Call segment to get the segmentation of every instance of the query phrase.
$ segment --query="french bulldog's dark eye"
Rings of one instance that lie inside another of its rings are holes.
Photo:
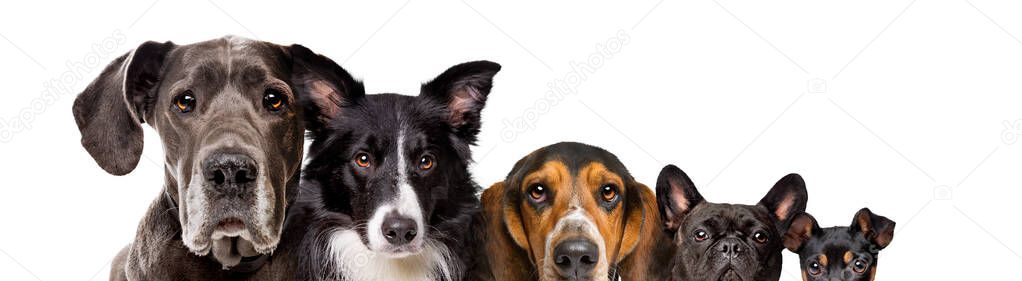
[[[607,202],[612,202],[617,199],[618,195],[618,190],[616,186],[612,184],[608,184],[601,187],[601,191],[602,199]]]
[[[425,154],[420,158],[419,163],[419,168],[424,171],[429,170],[434,167],[435,163],[435,160],[433,156],[428,154]]]
[[[852,269],[857,273],[864,273],[868,267],[868,265],[865,261],[861,259],[858,259],[854,261],[852,265]]]
[[[285,98],[283,94],[279,91],[274,89],[267,89],[264,94],[263,101],[263,106],[272,112],[277,112],[281,110],[285,107]]]
[[[695,231],[694,236],[695,241],[700,242],[707,240],[709,237],[709,233],[704,230],[700,229]]]
[[[816,276],[821,274],[822,272],[822,268],[821,266],[818,262],[814,261],[812,263],[811,261],[807,267],[807,272],[812,275]]]
[[[531,199],[535,202],[539,203],[545,201],[547,196],[547,191],[546,187],[540,184],[535,184],[528,187],[528,192]]]
[[[353,161],[356,165],[360,167],[365,168],[369,167],[371,164],[371,159],[368,153],[362,152],[360,152],[355,155]]]
[[[763,244],[767,242],[769,238],[767,234],[762,231],[758,231],[753,234],[753,239],[758,243]]]
[[[174,99],[174,103],[180,112],[185,113],[189,112],[193,110],[196,103],[196,100],[191,90],[186,90]]]

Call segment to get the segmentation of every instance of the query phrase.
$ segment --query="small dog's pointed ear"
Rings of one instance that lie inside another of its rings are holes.
[[[292,83],[303,110],[307,129],[315,135],[320,133],[326,126],[332,120],[340,114],[342,108],[358,102],[366,95],[363,84],[332,60],[322,55],[317,54],[302,45],[295,44],[287,47],[292,59]]]
[[[422,87],[420,95],[434,100],[445,105],[449,115],[448,120],[456,135],[470,142],[474,142],[481,126],[481,111],[485,105],[489,93],[492,87],[492,79],[501,68],[499,64],[488,61],[474,61],[453,66],[429,82],[425,83]]]
[[[894,231],[896,223],[888,218],[874,214],[869,208],[864,208],[857,212],[853,221],[850,227],[850,231],[862,233],[864,237],[871,241],[880,249],[887,247],[893,239]]]
[[[794,215],[804,212],[806,208],[808,197],[806,189],[806,184],[801,176],[793,173],[786,176],[779,180],[767,194],[765,197],[760,200],[759,204],[767,208],[778,220],[785,228]],[[783,233],[784,228],[780,229]]]
[[[149,41],[140,45],[134,50],[116,59],[108,65],[96,79],[89,84],[83,92],[79,94],[74,102],[72,109],[75,120],[82,135],[81,143],[101,168],[111,174],[122,175],[129,173],[136,167],[143,151],[143,131],[141,125],[149,114],[147,109],[155,98],[157,87],[162,77],[162,70],[166,56],[176,46],[170,42],[161,43]]]
[[[664,222],[664,228],[671,232],[678,230],[685,215],[693,208],[704,201],[703,197],[699,193],[690,178],[679,168],[673,165],[668,165],[663,168],[658,177],[656,187],[656,196],[661,216]]]
[[[815,235],[822,233],[822,230],[814,217],[807,213],[801,213],[793,217],[789,228],[788,229],[783,238],[783,243],[786,248],[794,253],[798,253],[808,240]]]

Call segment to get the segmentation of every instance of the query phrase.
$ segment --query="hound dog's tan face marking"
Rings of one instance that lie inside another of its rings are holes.
[[[515,247],[524,251],[539,280],[606,280],[611,268],[615,266],[636,247],[643,216],[639,191],[649,188],[635,182],[613,155],[595,147],[570,143],[553,145],[535,152],[519,162],[509,179],[492,187],[487,193],[499,192],[505,194],[502,220]],[[484,195],[484,205],[493,204],[487,197],[494,197]],[[578,154],[588,152],[596,155]]]

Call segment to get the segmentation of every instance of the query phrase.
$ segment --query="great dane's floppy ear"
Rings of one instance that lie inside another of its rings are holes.
[[[162,76],[161,70],[167,55],[176,46],[170,42],[161,43],[149,41],[142,44],[132,51],[114,60],[103,71],[75,100],[72,109],[77,124],[82,136],[81,143],[101,168],[114,175],[123,175],[132,171],[137,165],[143,151],[143,133],[141,125],[149,114],[146,110],[155,99],[158,85]]]
[[[874,214],[869,208],[864,208],[857,212],[853,221],[850,227],[850,231],[862,233],[866,239],[870,241],[880,249],[887,247],[893,239],[894,230],[896,223],[888,218]]]
[[[499,64],[488,61],[474,61],[453,66],[429,82],[425,83],[422,87],[420,95],[427,97],[446,105],[449,115],[449,121],[457,136],[470,142],[474,142],[481,126],[480,113],[485,104],[488,95],[492,87],[492,77],[502,68]]]
[[[699,204],[705,201],[696,188],[688,176],[679,168],[673,165],[668,165],[663,168],[658,177],[656,188],[656,196],[661,216],[664,222],[664,228],[671,232],[676,231],[681,224],[686,214]]]
[[[306,122],[306,128],[315,135],[320,133],[332,119],[338,116],[342,108],[358,102],[365,96],[364,86],[343,68],[327,57],[315,53],[301,45],[296,44],[288,47],[292,58],[292,82],[297,92],[298,97],[303,108]]]
[[[776,218],[783,227],[779,230],[783,233],[793,217],[797,214],[804,212],[807,204],[808,197],[806,189],[806,184],[800,175],[792,173],[780,179],[764,197],[759,201],[759,205],[766,207]]]
[[[808,240],[815,235],[822,233],[822,230],[814,217],[807,213],[800,213],[793,218],[789,228],[783,237],[783,243],[786,248],[791,251],[797,253]]]

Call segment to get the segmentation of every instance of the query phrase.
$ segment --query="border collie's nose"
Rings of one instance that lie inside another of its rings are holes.
[[[254,160],[247,155],[239,154],[222,153],[212,155],[203,161],[203,170],[207,182],[215,186],[241,185],[253,182],[257,176],[257,168]]]
[[[397,246],[407,244],[413,240],[417,235],[417,224],[415,220],[399,215],[387,215],[384,220],[381,229],[383,235],[390,244]]]
[[[562,242],[555,246],[553,253],[556,265],[562,276],[588,276],[590,272],[594,269],[599,260],[599,250],[597,245],[585,239],[575,239]]]

